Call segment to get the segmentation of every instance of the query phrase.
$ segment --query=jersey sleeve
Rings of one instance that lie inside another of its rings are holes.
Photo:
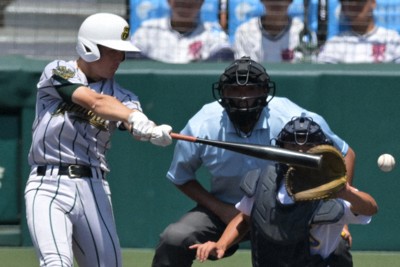
[[[65,102],[70,103],[72,103],[72,95],[77,88],[81,86],[80,84],[67,84],[65,85],[57,86],[55,87],[57,91]]]
[[[363,224],[361,225],[369,224],[372,218],[372,216],[358,215],[353,213],[350,208],[351,204],[347,201],[343,200],[345,208],[345,213],[343,217],[343,223],[348,224]]]
[[[38,84],[38,88],[49,86],[54,86],[54,87],[73,84],[77,84],[82,85],[87,83],[86,77],[79,74],[77,66],[75,61],[66,61],[58,60],[50,63],[46,66],[43,72]]]
[[[77,89],[80,86],[87,84],[86,77],[79,75],[78,70],[75,61],[67,61],[57,60],[48,64],[45,68],[43,72],[37,85],[38,90],[44,90],[46,95],[61,99],[67,102],[71,102],[71,98],[73,91]]]
[[[198,157],[199,151],[198,153],[199,148],[198,144],[193,143],[184,141],[177,141],[175,148],[172,162],[167,174],[167,178],[175,184],[181,185],[192,180],[196,180],[196,171],[201,167],[201,161],[199,155]]]
[[[204,165],[204,161],[208,160],[203,158],[205,146],[197,143],[178,140],[176,144],[172,161],[166,177],[175,184],[181,185],[191,180],[197,180],[196,173],[199,168]],[[183,134],[191,136],[200,136],[206,132],[210,124],[205,122],[209,112],[204,107],[192,117],[181,132]],[[216,110],[212,109],[210,110],[214,111]],[[209,155],[208,155],[210,157],[214,157]]]
[[[239,202],[235,205],[236,209],[243,213],[244,214],[248,216],[252,215],[251,214],[252,209],[254,204],[254,197],[255,196],[251,197],[244,196],[241,200],[240,202]]]

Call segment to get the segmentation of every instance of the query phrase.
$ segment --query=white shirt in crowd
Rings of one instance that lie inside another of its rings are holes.
[[[372,31],[364,35],[360,35],[351,31],[347,31],[335,36],[328,40],[322,48],[318,56],[318,62],[323,63],[386,63],[391,62],[400,63],[400,36],[397,31],[388,29],[381,27],[375,27]]]
[[[191,32],[182,34],[172,29],[169,16],[164,18],[156,19],[145,21],[132,36],[132,42],[140,49],[142,54],[147,57],[154,60],[169,63],[186,63],[206,60],[216,54],[221,49],[230,49],[230,43],[227,35],[218,23],[207,22],[201,23]]]
[[[304,26],[302,20],[296,17],[292,18],[286,28],[276,36],[272,36],[266,32],[263,28],[259,17],[255,17],[239,26],[235,33],[234,44],[235,58],[238,59],[244,56],[249,56],[254,60],[258,62],[295,62],[302,59],[302,53],[294,50],[299,46],[299,35]]]

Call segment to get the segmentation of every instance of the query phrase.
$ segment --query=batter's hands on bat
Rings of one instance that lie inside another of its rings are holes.
[[[209,241],[208,242],[201,244],[196,244],[189,247],[191,249],[197,249],[196,255],[196,259],[201,262],[203,262],[208,259],[209,256],[213,256],[217,258],[217,259],[221,259],[224,255],[226,250],[226,247],[224,247],[215,242]]]
[[[150,142],[155,145],[162,146],[164,147],[169,145],[172,143],[172,139],[170,135],[170,134],[172,131],[172,127],[168,125],[164,124],[163,125],[155,126],[152,131],[150,139]]]
[[[141,141],[148,141],[151,139],[153,130],[156,126],[154,122],[148,119],[146,115],[139,111],[134,111],[130,115],[129,114],[128,121],[131,126],[131,132],[133,136],[137,139]]]

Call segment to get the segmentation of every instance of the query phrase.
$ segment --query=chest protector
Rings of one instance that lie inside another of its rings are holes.
[[[244,179],[241,187],[249,197],[254,196],[255,200],[251,215],[251,234],[253,266],[272,267],[314,267],[327,266],[320,255],[310,256],[309,233],[311,224],[335,223],[342,217],[344,212],[344,208],[341,202],[336,200],[299,202],[286,205],[281,204],[277,197],[279,186],[283,178],[283,172],[280,172],[275,166],[271,166],[263,171],[259,176],[249,175]]]

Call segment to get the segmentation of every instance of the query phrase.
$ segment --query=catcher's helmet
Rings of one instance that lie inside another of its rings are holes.
[[[279,134],[276,141],[276,146],[282,147],[286,144],[303,145],[320,145],[324,144],[333,145],[332,141],[328,138],[325,135],[320,127],[320,125],[313,121],[312,117],[299,116],[301,117],[293,117],[291,121],[286,124]]]
[[[97,13],[86,18],[81,25],[78,33],[78,37],[76,49],[79,56],[86,62],[94,62],[101,58],[100,52],[97,45],[101,45],[113,49],[121,51],[137,52],[141,51],[129,41],[129,25],[123,18],[117,15],[108,13]]]
[[[271,81],[269,76],[263,66],[247,57],[243,57],[240,59],[236,60],[229,66],[225,70],[218,82],[214,83],[212,87],[213,97],[224,107],[238,134],[240,137],[244,129],[249,129],[244,133],[248,136],[250,135],[255,125],[258,120],[262,110],[273,97],[275,93],[275,83]],[[261,88],[265,90],[260,90],[261,94],[254,96],[234,97],[228,96],[223,93],[239,87],[244,88],[242,87],[251,86]]]

